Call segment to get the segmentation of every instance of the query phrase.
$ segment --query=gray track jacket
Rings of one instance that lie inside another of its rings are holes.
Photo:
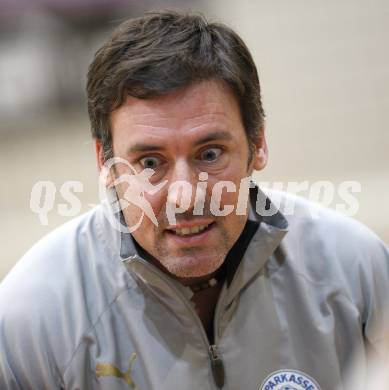
[[[211,390],[219,388],[231,390],[285,389],[330,390],[343,387],[352,355],[357,352],[365,360],[367,347],[382,355],[386,353],[382,343],[385,326],[389,327],[384,315],[389,298],[389,256],[386,248],[373,233],[357,222],[298,198],[293,198],[295,207],[293,215],[284,216],[280,213],[270,217],[250,216],[260,222],[230,285],[224,285],[216,310],[214,323],[215,343],[210,345],[201,323],[191,304],[187,290],[140,257],[133,246],[131,238],[116,231],[106,220],[101,206],[55,230],[34,246],[15,267],[0,285],[0,389],[68,389]],[[290,198],[287,194],[276,193],[269,195],[280,202]],[[360,370],[356,383],[363,387],[364,370]]]

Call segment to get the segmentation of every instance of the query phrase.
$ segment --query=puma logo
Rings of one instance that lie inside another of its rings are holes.
[[[135,362],[137,356],[135,352],[133,352],[129,360],[129,369],[123,372],[113,364],[101,363],[96,364],[96,373],[97,377],[112,376],[123,379],[127,383],[131,389],[135,390],[139,390],[131,376],[132,367]]]

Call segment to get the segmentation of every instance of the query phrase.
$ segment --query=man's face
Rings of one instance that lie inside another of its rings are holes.
[[[262,136],[257,146],[262,152],[255,154],[249,165],[249,148],[238,104],[230,89],[222,82],[204,81],[164,96],[150,99],[129,98],[111,114],[111,126],[114,155],[127,160],[139,173],[145,168],[152,168],[155,172],[148,181],[155,186],[165,181],[165,185],[154,194],[144,193],[144,197],[150,204],[158,222],[158,227],[145,215],[141,224],[132,234],[137,243],[157,260],[161,268],[178,278],[189,278],[202,277],[213,273],[221,266],[228,252],[241,234],[247,219],[247,215],[237,215],[235,211],[225,216],[215,216],[211,211],[210,205],[213,186],[220,181],[229,181],[235,184],[237,192],[228,192],[224,188],[220,201],[220,210],[226,205],[237,205],[240,181],[251,174],[253,168],[262,169],[266,163],[266,145]],[[123,211],[127,226],[134,226],[140,219],[143,210],[131,203]],[[171,223],[167,217],[167,208],[174,209],[178,207],[186,208],[185,212],[176,214],[176,223]],[[179,186],[174,190],[171,184],[178,181],[186,181],[192,190],[192,196],[185,194]],[[117,164],[115,176],[132,173],[125,164]],[[122,183],[115,185],[119,198],[123,199],[128,185]],[[202,187],[198,185],[200,172],[206,172],[209,177]],[[193,215],[193,209],[204,203],[202,215]]]

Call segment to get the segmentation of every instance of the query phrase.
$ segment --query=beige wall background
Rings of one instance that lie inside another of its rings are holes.
[[[270,161],[266,170],[255,175],[258,182],[268,182],[270,187],[277,181],[285,185],[289,181],[314,183],[319,180],[332,182],[336,190],[342,181],[358,181],[361,185],[361,192],[355,195],[359,205],[355,218],[366,224],[389,244],[389,3],[385,1],[310,1],[306,0],[282,1],[249,1],[229,2],[218,0],[207,3],[175,4],[159,2],[156,7],[183,8],[204,12],[207,16],[227,23],[238,31],[251,49],[259,69],[267,120],[267,134],[270,151]],[[81,212],[85,212],[98,203],[96,166],[85,108],[80,98],[75,106],[59,102],[55,110],[41,92],[37,104],[12,105],[11,94],[14,100],[26,90],[31,94],[31,89],[20,85],[20,77],[15,77],[15,66],[21,65],[16,58],[11,67],[0,67],[0,80],[7,82],[8,88],[0,92],[0,170],[1,174],[0,211],[1,252],[0,281],[15,263],[36,241],[59,225],[73,218],[60,216],[57,210],[58,204],[65,203],[59,189],[68,179],[82,182],[83,191],[77,194],[81,202]],[[83,41],[83,47],[74,36],[71,45],[65,45],[69,67],[75,60],[71,54],[81,51],[86,59],[79,61],[75,73],[79,79],[74,84],[82,90],[87,65],[97,44],[107,32],[121,20],[117,18],[106,24],[101,34]],[[44,180],[52,181],[57,189],[53,208],[48,214],[48,225],[42,225],[38,217],[30,208],[30,195],[35,182]],[[55,79],[50,72],[42,72],[38,57],[33,74],[39,75],[42,85],[52,85]],[[3,34],[0,40],[3,58],[12,58],[11,41]],[[21,30],[19,41],[31,47],[27,25],[25,31]],[[329,206],[334,208],[340,199],[336,196]],[[40,11],[34,11],[38,18],[46,18]],[[1,112],[1,99],[6,102]],[[21,75],[28,71],[21,67]],[[146,8],[155,8],[150,2]],[[309,191],[300,194],[309,197]]]

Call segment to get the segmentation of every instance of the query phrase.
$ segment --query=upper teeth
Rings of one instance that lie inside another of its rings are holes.
[[[174,229],[173,231],[177,234],[183,236],[183,235],[187,235],[197,233],[203,230],[209,226],[209,224],[205,225],[198,225],[193,227],[189,227],[180,229]]]

